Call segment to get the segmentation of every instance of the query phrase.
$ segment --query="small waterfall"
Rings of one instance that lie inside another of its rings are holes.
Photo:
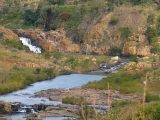
[[[29,47],[30,51],[32,51],[36,53],[41,53],[41,48],[37,47],[38,46],[34,46],[31,44],[31,40],[29,38],[19,37],[22,42],[22,44]]]

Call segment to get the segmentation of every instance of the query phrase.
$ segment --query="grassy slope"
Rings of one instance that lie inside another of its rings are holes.
[[[14,90],[20,89],[30,84],[39,80],[49,79],[55,77],[56,75],[68,73],[74,72],[72,73],[80,72],[84,72],[93,70],[98,69],[101,62],[105,62],[109,60],[109,57],[105,56],[94,56],[90,55],[70,54],[64,54],[57,52],[52,53],[34,54],[36,53],[27,52],[24,50],[19,50],[9,45],[0,43],[0,84],[0,94],[2,94],[13,91]],[[44,64],[44,63],[51,67],[52,68],[36,68],[23,66],[22,64],[18,64],[18,62],[26,63],[27,62],[38,64]],[[64,66],[66,66],[71,70],[63,70]],[[96,61],[92,61],[93,58],[96,58]],[[61,68],[56,69],[56,66],[58,66]]]

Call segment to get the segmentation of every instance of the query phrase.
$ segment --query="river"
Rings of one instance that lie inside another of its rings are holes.
[[[62,75],[50,80],[40,81],[42,82],[37,82],[33,84],[32,84],[26,88],[21,90],[16,91],[5,95],[1,95],[0,97],[0,101],[11,102],[20,102],[27,105],[41,104],[39,103],[50,105],[54,105],[63,104],[59,101],[50,101],[46,98],[34,98],[30,97],[33,96],[35,92],[42,91],[40,90],[45,90],[54,88],[59,89],[68,89],[76,87],[80,87],[85,84],[89,82],[101,80],[101,79],[107,77],[105,76],[98,75],[80,74],[72,74],[70,75]],[[12,114],[14,115],[4,116],[13,120],[25,120],[23,117],[27,114]],[[61,118],[54,118],[54,120],[62,120],[63,118],[59,117]],[[49,120],[52,118],[44,118],[44,120]],[[53,120],[53,118],[51,119]]]

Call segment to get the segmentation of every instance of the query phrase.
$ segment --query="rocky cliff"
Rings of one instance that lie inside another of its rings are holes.
[[[66,38],[66,32],[62,29],[61,29],[54,31],[52,30],[47,32],[40,29],[31,29],[29,30],[14,30],[14,31],[18,36],[30,38],[32,42],[32,44],[34,44],[40,47],[45,51],[54,52],[52,51],[57,50],[61,52],[79,53],[80,53],[80,49],[79,45],[75,44],[74,44]]]
[[[130,38],[129,36],[129,41],[128,41],[124,44],[122,54],[125,56],[133,55],[142,56],[142,57],[151,55],[150,49],[151,47],[148,42],[146,35],[144,34],[145,30],[144,32],[144,28],[143,26],[139,26],[138,29],[138,33],[133,33],[133,34]]]

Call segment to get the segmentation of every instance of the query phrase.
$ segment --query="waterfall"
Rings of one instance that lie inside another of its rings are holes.
[[[23,37],[19,37],[22,42],[22,44],[29,47],[30,51],[32,51],[36,53],[41,53],[41,48],[36,46],[34,46],[31,44],[31,40],[28,38]]]

